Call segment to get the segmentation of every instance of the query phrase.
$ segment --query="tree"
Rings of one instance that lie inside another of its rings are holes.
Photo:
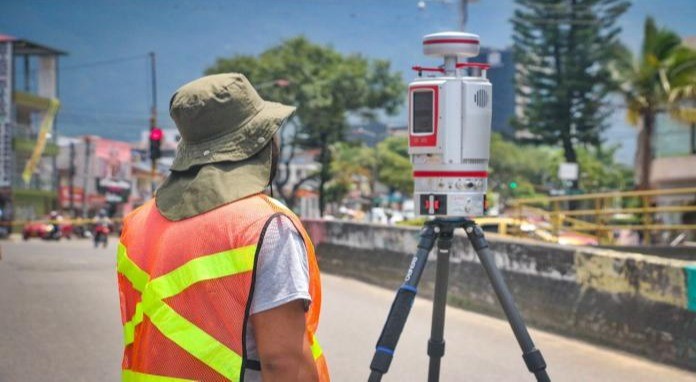
[[[490,191],[499,192],[503,198],[531,196],[548,184],[553,172],[549,167],[549,163],[554,154],[554,149],[546,146],[531,146],[521,145],[509,140],[505,140],[499,133],[494,133],[491,138],[489,178],[488,183]],[[509,186],[513,183],[518,187],[514,189]]]
[[[374,191],[375,168],[377,164],[377,160],[374,149],[368,147],[363,144],[346,142],[338,142],[331,146],[332,160],[330,166],[330,170],[331,180],[328,185],[331,190],[331,196],[326,198],[328,202],[340,202],[356,185],[366,183],[370,185],[369,190],[361,189],[361,196],[371,196]]]
[[[642,49],[636,58],[625,46],[617,45],[616,49],[619,53],[612,66],[614,74],[620,84],[619,89],[623,96],[627,105],[627,114],[629,122],[634,125],[640,125],[641,129],[639,133],[636,160],[638,185],[640,189],[649,189],[651,164],[653,157],[653,138],[655,131],[656,115],[670,111],[673,115],[685,121],[696,122],[696,117],[693,106],[685,105],[682,101],[696,98],[696,51],[683,46],[680,37],[673,32],[663,28],[658,28],[652,18],[647,18],[645,23]]]
[[[285,191],[289,166],[298,148],[319,148],[320,171],[307,178],[319,178],[320,210],[322,215],[325,207],[325,187],[331,176],[330,165],[331,157],[330,148],[333,143],[343,140],[349,114],[357,114],[369,118],[374,117],[379,110],[393,115],[402,104],[405,86],[400,73],[393,73],[387,60],[370,60],[358,54],[345,55],[328,46],[315,44],[302,37],[295,37],[265,51],[258,56],[238,55],[231,58],[218,59],[214,65],[206,70],[206,74],[226,72],[239,72],[245,74],[256,87],[263,98],[297,106],[296,116],[293,120],[293,134],[283,144],[284,172],[279,175],[276,185],[282,196],[291,207],[294,203],[294,195]]]
[[[617,18],[626,11],[630,3],[624,0],[515,0],[518,6],[512,19],[515,58],[517,62],[516,90],[522,107],[521,115],[513,120],[513,124],[517,129],[530,133],[528,141],[539,144],[561,145],[566,162],[577,162],[576,144],[599,147],[601,143],[600,134],[607,126],[605,121],[612,111],[604,106],[606,97],[613,87],[613,82],[607,66],[613,56],[612,46],[616,44],[620,28],[615,26]]]
[[[413,191],[413,184],[412,169],[408,152],[408,142],[406,137],[388,137],[373,148],[357,143],[338,142],[332,146],[331,176],[332,201],[338,202],[361,181],[366,181],[369,185],[369,193],[361,196],[374,197],[375,184],[378,182],[387,187],[391,193],[395,191],[410,195]]]
[[[527,197],[547,192],[551,188],[562,188],[561,182],[557,175],[559,164],[565,160],[563,151],[557,148],[543,145],[537,146],[521,146],[512,141],[506,140],[499,134],[493,134],[491,142],[491,154],[489,184],[489,190],[500,193],[503,198]],[[580,178],[578,182],[578,188],[586,193],[623,189],[630,183],[631,171],[628,167],[614,162],[614,153],[618,147],[606,148],[601,150],[591,147],[578,147],[577,152],[577,157],[580,170]],[[511,188],[510,184],[514,184],[516,188]]]
[[[377,179],[392,191],[397,191],[407,195],[413,193],[413,183],[412,168],[408,151],[408,139],[405,137],[388,137],[377,145],[376,151],[378,160]]]

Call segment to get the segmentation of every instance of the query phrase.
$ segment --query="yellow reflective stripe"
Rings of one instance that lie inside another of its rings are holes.
[[[129,370],[122,370],[122,382],[195,382],[194,380],[184,379],[171,377],[159,376],[158,375],[141,373]]]
[[[166,274],[148,281],[149,276],[128,258],[125,248],[120,244],[118,256],[119,271],[126,276],[141,293],[141,302],[137,304],[132,319],[124,325],[124,341],[126,346],[134,341],[136,326],[142,322],[146,314],[155,327],[165,336],[193,356],[228,379],[239,380],[242,364],[242,357],[210,335],[186,319],[162,300],[178,294],[197,282],[220,278],[253,270],[256,249],[256,245],[251,245],[196,258]]]
[[[145,293],[151,293],[161,299],[165,299],[181,292],[197,282],[219,278],[249,271],[253,269],[256,245],[249,245],[251,246],[242,247],[196,258],[168,273],[152,280],[146,287]]]
[[[144,289],[149,279],[149,275],[140,268],[128,257],[126,248],[123,244],[119,242],[117,256],[117,271],[126,277],[137,291],[142,292]]]
[[[313,334],[312,339],[313,343],[311,345],[311,349],[314,360],[318,359],[323,353],[323,352],[316,338]]]
[[[140,291],[147,294],[151,293],[160,299],[170,297],[179,293],[198,281],[213,279],[240,273],[252,270],[256,245],[247,246],[197,258],[169,273],[155,279],[150,282],[145,282],[143,288],[139,282],[138,287]],[[126,346],[134,341],[134,329],[143,319],[143,313],[141,303],[136,303],[136,310],[132,319],[124,325],[124,342]],[[146,280],[147,276],[144,271],[140,270],[128,257],[124,246],[119,244],[119,262],[125,270],[135,270],[128,273],[134,275],[133,280]]]
[[[199,360],[228,379],[234,381],[239,380],[242,364],[242,357],[179,314],[165,303],[149,296],[144,296],[143,303],[143,311],[150,319],[152,323],[162,334]]]
[[[124,325],[124,346],[128,346],[130,344],[134,341],[134,335],[135,327],[143,321],[143,314],[142,303],[138,302],[136,305],[134,314],[130,321],[126,322]]]

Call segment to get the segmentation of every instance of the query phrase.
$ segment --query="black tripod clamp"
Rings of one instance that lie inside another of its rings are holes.
[[[546,370],[546,364],[540,351],[535,347],[499,269],[495,265],[494,261],[483,232],[474,221],[464,218],[439,218],[426,222],[420,233],[420,239],[403,284],[398,290],[379,338],[370,367],[371,371],[368,382],[379,382],[384,374],[388,371],[393,358],[395,349],[406,322],[417,293],[417,287],[429,255],[437,240],[438,248],[435,293],[433,304],[433,319],[431,335],[428,345],[428,352],[430,363],[428,381],[433,382],[439,380],[440,359],[444,355],[445,345],[443,337],[446,299],[449,268],[449,256],[455,229],[460,227],[464,229],[485,270],[506,315],[518,342],[523,351],[523,358],[528,369],[535,375],[537,382],[551,382]]]

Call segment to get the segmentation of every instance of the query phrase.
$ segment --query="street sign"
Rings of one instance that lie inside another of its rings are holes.
[[[563,180],[574,181],[578,179],[579,175],[579,167],[577,163],[564,162],[559,165],[558,175],[559,179]]]

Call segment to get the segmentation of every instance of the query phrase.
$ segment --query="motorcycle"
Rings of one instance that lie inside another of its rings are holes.
[[[97,248],[101,243],[105,249],[107,247],[108,237],[110,230],[108,224],[104,223],[99,223],[95,225],[93,239],[94,243],[94,247]]]
[[[58,241],[63,237],[63,233],[60,226],[57,224],[53,223],[48,225],[46,234],[43,237],[44,240],[53,240]]]

